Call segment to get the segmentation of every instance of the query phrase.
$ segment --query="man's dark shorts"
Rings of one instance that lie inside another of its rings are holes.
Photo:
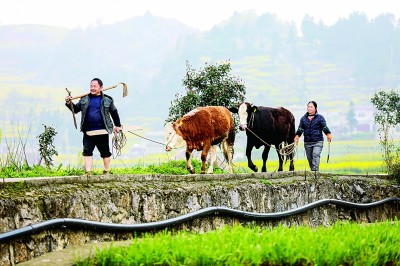
[[[111,156],[111,154],[109,146],[109,135],[107,134],[101,135],[89,136],[85,133],[83,136],[83,150],[82,155],[85,156],[93,156],[93,152],[95,147],[99,150],[101,158],[106,158]]]

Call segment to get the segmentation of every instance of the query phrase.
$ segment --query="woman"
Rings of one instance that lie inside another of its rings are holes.
[[[301,118],[299,126],[294,139],[296,143],[304,132],[304,146],[309,165],[312,171],[318,171],[320,162],[320,155],[322,151],[324,138],[322,132],[326,134],[328,142],[331,142],[332,138],[331,133],[323,116],[317,113],[317,103],[314,101],[310,101],[307,106],[307,113]]]

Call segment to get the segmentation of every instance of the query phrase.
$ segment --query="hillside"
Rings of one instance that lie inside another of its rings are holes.
[[[297,120],[305,111],[306,102],[314,99],[338,138],[348,133],[346,115],[352,105],[366,124],[358,127],[373,131],[370,98],[376,90],[398,88],[400,84],[400,40],[399,23],[389,14],[382,15],[371,21],[363,14],[356,13],[328,27],[314,22],[309,16],[304,18],[301,35],[294,24],[278,20],[274,15],[266,14],[258,16],[253,12],[236,13],[228,20],[206,32],[200,32],[174,20],[156,17],[149,13],[110,25],[97,25],[84,30],[71,30],[40,25],[0,26],[0,105],[0,127],[3,138],[12,138],[19,128],[23,133],[29,131],[30,143],[35,148],[35,138],[43,129],[43,124],[54,126],[60,134],[57,140],[57,147],[64,153],[75,154],[79,151],[81,134],[73,127],[71,114],[64,106],[65,88],[71,89],[73,96],[87,92],[90,80],[95,77],[101,78],[107,87],[122,81],[128,85],[128,98],[122,98],[122,88],[117,88],[108,92],[116,101],[124,125],[139,125],[143,127],[142,133],[163,142],[162,129],[170,104],[176,94],[185,91],[181,83],[186,71],[186,61],[199,70],[206,63],[231,62],[233,74],[245,82],[247,93],[246,100],[257,105],[284,106],[293,111]],[[145,144],[137,138],[130,144]],[[4,140],[1,146],[4,152],[5,146]]]

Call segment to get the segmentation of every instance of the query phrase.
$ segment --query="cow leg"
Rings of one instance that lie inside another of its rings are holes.
[[[291,156],[290,160],[290,164],[289,171],[294,171],[294,165],[293,156]]]
[[[251,157],[251,154],[253,146],[248,144],[247,143],[246,152],[246,156],[248,160],[248,167],[255,172],[259,171],[258,170],[257,166],[253,164]]]
[[[275,145],[279,161],[279,164],[278,171],[283,171],[283,160],[282,156],[283,157],[279,152],[279,147],[276,147],[279,145]]]
[[[187,148],[186,150],[185,157],[186,155],[187,166],[187,170],[192,174],[196,173],[195,172],[193,167],[191,163],[191,155],[193,151],[193,149],[191,149]]]
[[[289,156],[288,154],[290,162],[289,171],[294,171],[294,153],[291,153]]]
[[[229,168],[228,170],[229,174],[233,174],[233,155],[234,151],[233,146],[227,144],[228,148],[227,147],[228,151],[228,160]]]
[[[215,163],[216,159],[216,155],[217,147],[218,146],[215,145],[211,146],[211,147],[209,151],[210,157],[210,164],[208,169],[207,174],[213,174],[213,167]]]
[[[201,174],[205,174],[206,166],[206,162],[208,153],[210,149],[210,145],[204,145],[201,155],[202,166],[201,169]]]
[[[264,145],[264,149],[262,154],[262,158],[263,162],[262,169],[261,171],[263,172],[267,172],[266,163],[268,159],[268,155],[270,150],[270,146],[268,145]]]
[[[233,174],[233,159],[234,149],[233,145],[229,145],[228,140],[227,142],[226,140],[222,142],[221,145],[224,155],[225,158],[228,162],[228,170],[229,174]]]

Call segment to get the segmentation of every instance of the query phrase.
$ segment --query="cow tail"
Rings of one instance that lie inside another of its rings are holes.
[[[225,160],[228,161],[229,157],[228,159],[228,150],[229,148],[227,142],[223,142],[221,146],[222,146],[222,149]]]
[[[235,132],[233,128],[232,130],[230,130],[228,134],[228,138],[222,143],[222,149],[225,160],[229,162],[229,154],[230,152],[233,160],[234,150]]]
[[[286,140],[286,144],[292,144],[294,141],[295,136],[296,132],[295,123],[295,119],[293,115],[292,118],[290,122],[289,137],[287,141]],[[289,154],[291,155],[286,156],[286,162],[289,158],[291,161],[294,157],[294,153]]]
[[[290,123],[289,136],[288,143],[290,144],[294,142],[295,132],[296,134],[295,123],[295,119],[293,116]]]
[[[292,115],[290,118],[290,120],[288,134],[286,140],[283,141],[279,146],[279,150],[285,150],[287,146],[288,146],[294,142],[295,132],[295,119]],[[283,154],[280,154],[282,160],[285,163],[293,158],[293,154],[286,154],[284,151]]]

